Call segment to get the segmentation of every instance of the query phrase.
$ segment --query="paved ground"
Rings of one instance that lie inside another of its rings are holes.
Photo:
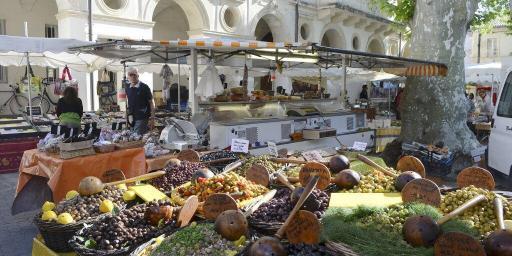
[[[18,175],[17,173],[12,173],[8,174],[0,174],[0,256],[26,256],[31,255],[32,244],[32,240],[38,232],[36,226],[32,223],[32,219],[36,212],[28,212],[12,216],[10,211],[14,196]]]

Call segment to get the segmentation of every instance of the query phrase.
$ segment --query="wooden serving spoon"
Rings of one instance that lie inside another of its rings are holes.
[[[512,231],[505,229],[505,226],[503,214],[503,204],[500,198],[496,195],[494,200],[495,212],[498,222],[498,229],[492,233],[485,239],[484,244],[485,251],[488,256],[512,256]]]
[[[139,181],[147,180],[162,176],[165,174],[165,171],[157,171],[153,172],[134,177],[118,181],[111,182],[107,183],[103,183],[100,179],[94,176],[89,176],[84,178],[80,181],[78,191],[82,196],[86,196],[98,193],[103,191],[104,187],[116,185],[120,184],[131,183]]]
[[[287,255],[286,251],[280,241],[284,234],[288,226],[296,214],[300,209],[306,200],[315,188],[317,184],[320,177],[318,176],[313,176],[308,183],[304,191],[288,217],[283,225],[279,229],[276,234],[272,237],[266,236],[259,239],[250,247],[249,252],[249,256],[261,256],[268,255],[283,256]]]

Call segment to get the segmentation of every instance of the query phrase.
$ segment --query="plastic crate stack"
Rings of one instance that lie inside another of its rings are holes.
[[[445,175],[450,173],[452,166],[454,162],[454,153],[450,151],[444,152],[442,153],[430,150],[428,145],[415,142],[411,143],[402,143],[402,155],[411,155],[416,157],[420,159],[425,167],[427,172],[431,175]]]

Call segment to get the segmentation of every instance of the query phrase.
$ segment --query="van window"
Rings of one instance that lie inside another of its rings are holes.
[[[498,104],[497,115],[501,117],[503,117],[512,118],[512,74],[511,72],[508,76],[506,81]]]

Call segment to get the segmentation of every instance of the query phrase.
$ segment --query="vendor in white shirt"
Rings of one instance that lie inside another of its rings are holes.
[[[485,115],[489,117],[492,117],[494,109],[491,98],[484,90],[481,90],[478,92],[479,96],[479,97],[477,101],[477,105],[480,110],[480,114]]]

